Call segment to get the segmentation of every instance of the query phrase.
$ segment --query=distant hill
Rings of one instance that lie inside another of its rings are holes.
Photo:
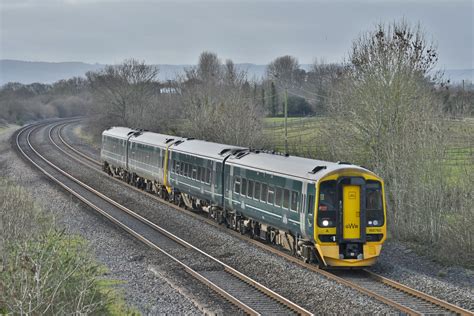
[[[35,82],[46,83],[52,83],[62,79],[66,79],[77,76],[83,77],[87,71],[94,71],[104,68],[105,64],[91,64],[80,62],[61,62],[57,63],[49,62],[36,62],[13,60],[4,59],[0,61],[0,86],[9,82],[17,82],[27,84]],[[177,76],[184,74],[184,69],[193,65],[179,65],[159,64],[159,79],[163,81],[176,79]],[[450,79],[454,83],[460,83],[463,79],[474,82],[474,69],[450,70],[444,70],[445,77]],[[246,71],[248,75],[249,79],[260,79],[265,75],[266,65],[260,65],[249,63],[236,64],[237,69]],[[310,67],[310,64],[304,64],[300,66],[307,71]]]
[[[105,65],[95,64],[90,64],[79,62],[62,62],[58,63],[42,62],[34,62],[11,60],[0,60],[0,85],[10,82],[19,82],[25,84],[36,82],[45,83],[51,83],[63,79],[67,79],[76,76],[84,76],[87,71],[102,69]]]

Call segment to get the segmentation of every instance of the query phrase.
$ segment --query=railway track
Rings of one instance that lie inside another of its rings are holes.
[[[241,235],[231,230],[225,231],[256,245],[259,247],[283,257],[292,262],[323,275],[328,278],[357,290],[367,295],[375,298],[397,309],[403,313],[411,315],[422,315],[427,314],[446,315],[450,314],[457,315],[474,315],[472,312],[421,292],[367,270],[349,271],[344,271],[336,270],[334,271],[322,270],[313,265],[304,263],[304,262],[274,247]],[[101,170],[101,163],[84,153],[78,150],[66,141],[62,135],[63,128],[71,122],[62,124],[58,127],[56,137],[50,134],[51,140],[62,152],[89,167],[97,170]],[[163,200],[157,196],[143,191],[114,178],[117,181],[158,201],[176,209],[183,211],[192,216],[201,219],[214,226],[221,228],[217,223],[196,213],[185,210],[173,204]],[[52,139],[55,137],[59,140],[57,142]]]
[[[52,131],[68,122],[61,121],[36,124],[20,129],[17,133],[15,139],[18,150],[27,160],[54,182],[118,226],[145,244],[167,256],[192,276],[208,286],[220,295],[246,313],[252,315],[312,315],[312,313],[254,280],[175,235],[113,200],[64,171],[43,155],[33,145],[30,138],[34,132],[50,124],[48,133],[51,141],[57,146],[52,135]]]

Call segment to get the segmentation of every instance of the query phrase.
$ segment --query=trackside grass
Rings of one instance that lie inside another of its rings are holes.
[[[33,200],[24,189],[4,179],[0,180],[0,314],[62,314],[133,315],[138,313],[127,307],[121,293],[117,291],[115,286],[116,282],[104,279],[105,267],[95,262],[86,241],[79,236],[68,234],[56,227],[50,214],[36,205]]]

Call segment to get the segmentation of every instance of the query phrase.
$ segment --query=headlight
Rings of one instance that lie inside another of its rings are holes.
[[[374,226],[378,226],[379,223],[378,220],[374,220],[373,223]]]
[[[373,222],[372,221],[368,221],[368,225],[371,226],[372,226]]]
[[[322,225],[326,227],[329,226],[329,221],[327,220],[323,220],[322,223]]]

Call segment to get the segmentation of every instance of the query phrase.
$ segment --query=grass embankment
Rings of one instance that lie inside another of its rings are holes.
[[[138,314],[126,306],[122,294],[114,288],[115,281],[104,279],[105,267],[95,262],[86,241],[79,236],[69,235],[55,226],[53,217],[46,211],[35,204],[31,196],[22,188],[4,179],[0,180],[0,314],[94,314],[109,315]]]

